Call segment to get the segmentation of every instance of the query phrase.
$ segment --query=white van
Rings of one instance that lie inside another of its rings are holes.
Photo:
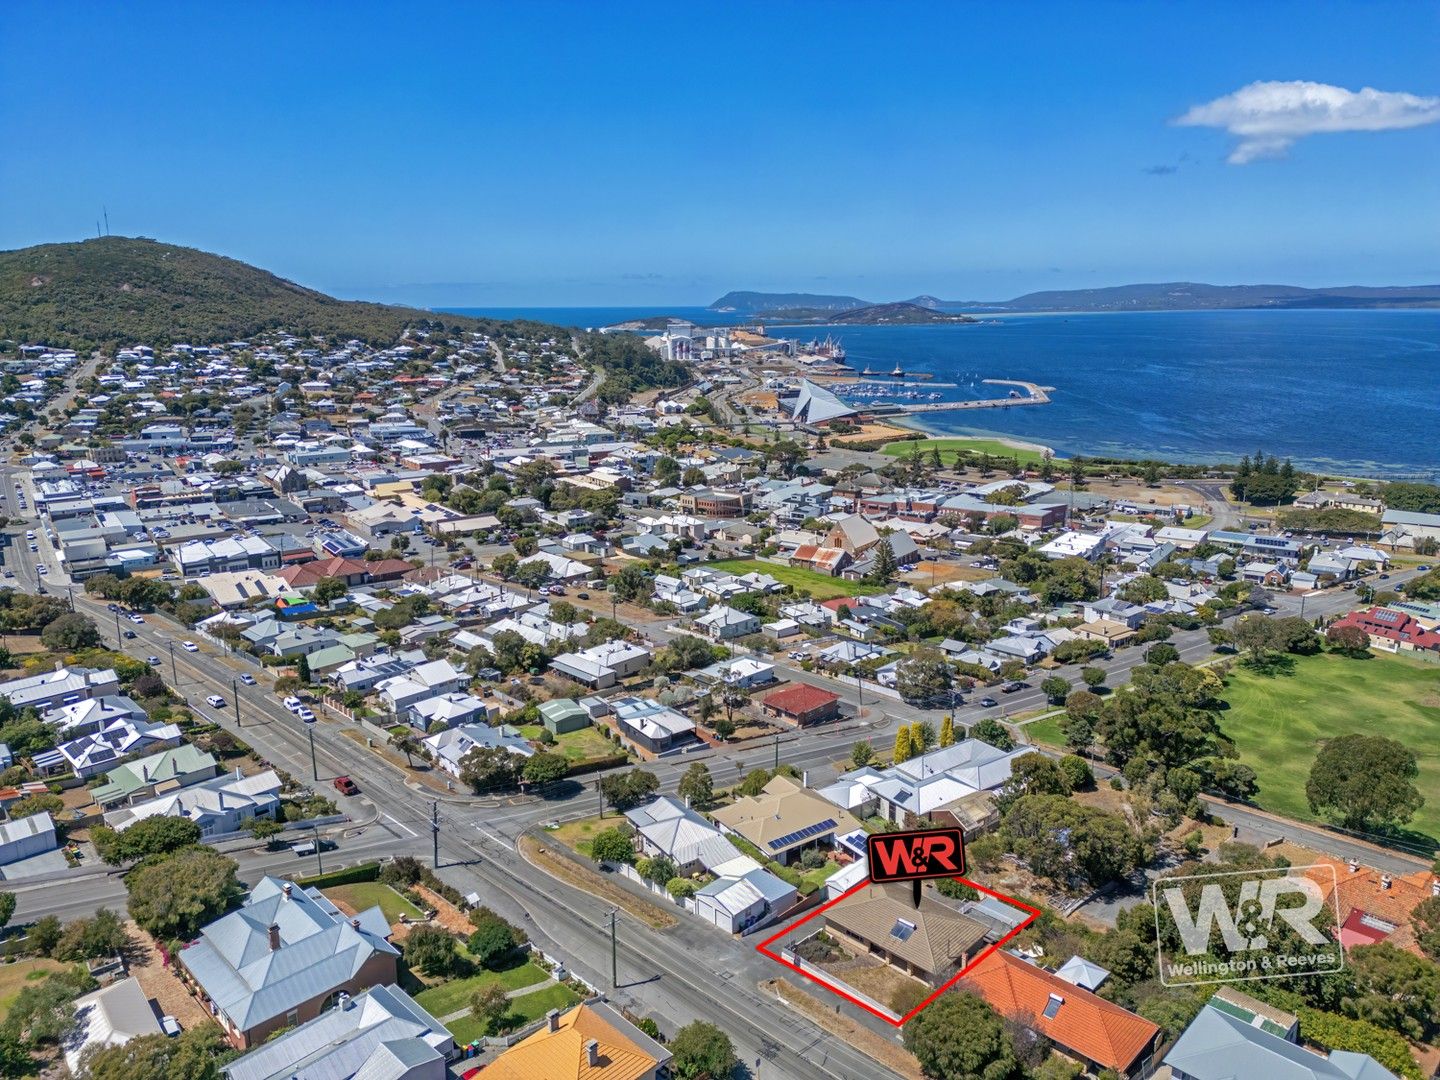
[[[294,696],[289,696],[284,698],[282,703],[286,709],[292,712],[297,712],[304,706],[299,698]]]

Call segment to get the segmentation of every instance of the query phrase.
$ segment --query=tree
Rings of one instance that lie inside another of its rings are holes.
[[[469,785],[476,794],[515,789],[522,769],[520,758],[505,748],[477,746],[466,753],[459,762],[461,781]]]
[[[475,992],[470,999],[470,1010],[473,1018],[485,1024],[487,1032],[495,1030],[510,1012],[510,1000],[507,991],[500,982],[488,982]]]
[[[671,1074],[679,1080],[727,1080],[739,1063],[728,1035],[715,1025],[704,1021],[693,1021],[680,1029],[668,1046],[673,1056],[670,1065]]]
[[[671,672],[686,671],[707,666],[715,660],[714,647],[702,638],[689,634],[677,634],[664,649],[660,650],[656,658],[656,664]]]
[[[608,804],[615,809],[624,812],[634,808],[645,801],[659,789],[659,778],[653,773],[637,768],[621,773],[613,773],[603,778],[600,782],[602,794]]]
[[[336,577],[325,577],[318,581],[311,596],[317,604],[326,605],[346,595],[348,588],[344,581]]]
[[[49,649],[57,651],[73,652],[97,646],[101,643],[100,635],[93,621],[86,616],[78,613],[68,613],[59,616],[45,626],[40,635],[42,643]]]
[[[870,583],[884,585],[891,582],[899,568],[892,545],[888,538],[882,536],[874,548],[873,561],[872,566],[865,579]]]
[[[82,968],[72,971],[52,973],[39,982],[26,984],[11,1003],[3,1025],[3,1033],[32,1049],[60,1043],[73,1028],[75,1019],[74,999],[82,993],[94,988],[96,984]]]
[[[525,781],[530,784],[542,787],[562,779],[569,774],[569,763],[564,755],[551,752],[538,752],[526,760],[522,770]]]
[[[1015,1080],[1023,1074],[1002,1021],[982,998],[970,993],[950,992],[944,994],[908,1022],[902,1030],[905,1047],[916,1057],[925,1076],[939,1080]]]
[[[856,768],[862,768],[870,763],[874,758],[874,750],[872,744],[867,740],[860,740],[851,745],[851,763]]]
[[[736,788],[737,794],[743,797],[759,795],[764,789],[772,778],[771,771],[763,768],[757,768],[748,773]]]
[[[1077,879],[1094,889],[1126,877],[1149,858],[1146,845],[1123,817],[1077,803],[1062,795],[1039,794],[1022,796],[1012,804],[1002,820],[1000,834],[1014,854],[1025,861],[1032,873],[1067,887]]]
[[[953,683],[953,673],[943,654],[937,649],[927,647],[915,649],[896,666],[896,689],[905,701],[923,704],[948,696]]]
[[[119,1045],[98,1045],[88,1049],[82,1056],[79,1074],[91,1080],[220,1080],[219,1064],[226,1050],[215,1025],[187,1030],[177,1037],[156,1034],[137,1037]]]
[[[1163,642],[1153,646],[1144,653],[1145,663],[1158,667],[1178,661],[1180,657],[1179,650],[1174,646]]]
[[[633,602],[641,600],[649,596],[652,590],[652,582],[644,567],[637,563],[629,563],[610,578],[609,589],[619,602]]]
[[[283,825],[269,818],[257,817],[250,822],[248,830],[255,839],[267,843],[285,831]]]
[[[11,804],[8,811],[10,818],[15,819],[31,816],[43,812],[50,813],[52,817],[60,813],[65,806],[60,796],[48,794],[37,794],[22,798]]]
[[[1415,753],[1394,739],[1355,733],[1329,740],[1317,756],[1306,784],[1306,797],[1312,812],[1323,813],[1350,829],[1373,831],[1393,828],[1406,823],[1425,802],[1414,783],[1418,770]]]
[[[513,953],[516,947],[512,928],[507,922],[497,916],[483,918],[467,940],[467,949],[471,956],[486,969],[495,970]]]
[[[1088,666],[1081,669],[1081,679],[1092,692],[1104,685],[1108,674],[1103,668],[1096,666]]]
[[[236,877],[237,863],[209,847],[198,846],[181,850],[165,856],[152,856],[136,865],[126,878],[129,912],[137,924],[161,940],[191,939],[206,925],[237,904],[244,893]]]
[[[627,833],[618,827],[612,827],[597,833],[591,843],[591,856],[598,862],[634,863],[636,855],[632,839]]]
[[[912,746],[917,754],[922,754],[927,752],[935,746],[937,738],[936,732],[932,724],[928,721],[918,721],[910,725]]]
[[[1357,625],[1336,624],[1329,627],[1326,632],[1326,642],[1333,651],[1355,658],[1362,658],[1368,655],[1370,646],[1369,634]]]
[[[1006,752],[1014,748],[1014,741],[1009,731],[1001,722],[989,717],[984,717],[971,727],[970,736]]]
[[[0,892],[0,931],[4,930],[13,916],[17,903],[16,894],[8,892]]]
[[[307,657],[303,653],[296,659],[295,670],[296,676],[302,685],[309,685],[312,680],[312,675]]]
[[[165,854],[200,843],[201,830],[198,824],[186,818],[165,816],[152,816],[137,821],[120,833],[103,826],[92,829],[92,839],[103,860],[111,865],[143,859],[149,856]]]
[[[1433,960],[1440,959],[1440,897],[1432,895],[1421,902],[1411,913],[1411,920],[1417,943],[1425,954]]]
[[[677,870],[673,861],[664,855],[659,855],[652,858],[639,859],[635,868],[642,878],[656,884],[663,885],[673,878],[677,876]]]
[[[448,976],[458,974],[462,967],[462,958],[456,948],[456,940],[449,931],[440,926],[431,924],[419,924],[411,928],[404,942],[403,949],[404,960],[409,967],[427,976]]]
[[[1068,754],[1059,759],[1058,765],[1072,791],[1088,790],[1094,786],[1095,780],[1091,766],[1082,758],[1073,754]]]
[[[906,725],[902,725],[896,732],[893,754],[893,763],[898,764],[904,762],[915,756],[916,751],[913,746],[910,728]]]
[[[1230,629],[1223,626],[1212,626],[1207,628],[1207,636],[1211,645],[1216,648],[1227,648],[1234,645],[1234,636]]]
[[[392,732],[388,741],[389,745],[405,755],[408,767],[413,768],[413,756],[420,751],[421,745],[411,729],[407,728],[403,730]]]
[[[709,769],[704,763],[696,762],[689,766],[679,783],[676,793],[692,807],[699,810],[707,809],[714,801],[713,780]]]
[[[1050,676],[1041,682],[1040,688],[1045,695],[1048,702],[1052,704],[1062,704],[1071,690],[1071,683],[1066,679],[1060,676]]]
[[[1071,791],[1071,786],[1065,773],[1054,760],[1038,752],[1030,752],[1013,759],[1010,775],[995,791],[995,805],[1000,814],[1004,815],[1015,802],[1027,795],[1068,795]]]
[[[938,745],[943,748],[955,744],[955,728],[953,716],[947,714],[942,718],[938,741]]]

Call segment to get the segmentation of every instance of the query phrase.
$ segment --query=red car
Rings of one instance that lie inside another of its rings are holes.
[[[348,796],[352,796],[359,793],[359,789],[353,780],[347,776],[342,775],[333,779],[333,784],[336,789],[343,794]]]

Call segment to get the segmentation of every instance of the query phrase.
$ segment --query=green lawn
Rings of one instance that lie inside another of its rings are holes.
[[[36,958],[19,960],[14,963],[0,965],[0,1019],[4,1019],[15,1000],[26,986],[38,981],[48,974],[66,970],[66,965],[49,959]]]
[[[1013,448],[996,439],[973,437],[952,437],[948,438],[929,438],[917,440],[903,440],[886,444],[881,452],[890,456],[905,458],[919,451],[928,455],[933,448],[939,448],[946,465],[953,464],[958,451],[964,450],[974,454],[986,454],[1005,459],[1018,458],[1022,464],[1039,464],[1044,456],[1038,451]]]
[[[1419,764],[1418,788],[1427,800],[1409,827],[1440,839],[1440,667],[1419,661],[1382,655],[1356,660],[1331,653],[1296,658],[1289,673],[1263,676],[1238,663],[1230,675],[1225,696],[1230,708],[1221,715],[1221,730],[1234,741],[1242,761],[1256,771],[1260,790],[1256,802],[1267,810],[1301,820],[1312,819],[1303,791],[1316,754],[1325,739],[1352,733],[1378,734],[1398,740],[1416,753]]]
[[[473,994],[484,986],[497,983],[509,991],[543,982],[550,976],[531,961],[525,961],[511,968],[501,971],[483,971],[468,978],[453,980],[425,990],[416,996],[416,1001],[432,1015],[439,1018],[467,1007]]]
[[[536,992],[512,999],[510,1016],[516,1027],[522,1026],[545,1015],[552,1008],[564,1011],[581,999],[566,986],[556,984]],[[457,1042],[462,1045],[480,1039],[487,1033],[485,1024],[467,1015],[446,1026]]]
[[[706,564],[716,569],[738,575],[756,572],[769,575],[784,584],[799,590],[807,590],[815,600],[820,601],[839,597],[871,595],[887,591],[887,587],[861,582],[849,582],[800,567],[784,566],[758,560],[732,559]]]
[[[1064,735],[1060,725],[1064,713],[1059,713],[1022,725],[1020,730],[1031,742],[1062,749],[1066,747]]]
[[[802,870],[801,877],[803,882],[812,882],[816,889],[822,886],[829,877],[841,869],[839,862],[827,861],[822,867],[812,870]]]
[[[321,891],[334,902],[346,904],[357,912],[365,910],[378,904],[388,922],[392,924],[398,921],[401,913],[413,919],[419,919],[422,914],[414,905],[389,886],[379,882],[365,882],[332,887]]]
[[[560,753],[573,764],[610,757],[620,752],[616,744],[604,738],[597,727],[593,725],[558,735],[554,746],[544,747],[548,752]],[[517,727],[522,737],[536,741],[544,730],[543,724],[528,724]]]

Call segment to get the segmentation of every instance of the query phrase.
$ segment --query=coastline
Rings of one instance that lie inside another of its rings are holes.
[[[1062,460],[1062,455],[1052,447],[1042,444],[1027,441],[1010,436],[995,434],[976,435],[972,434],[940,433],[927,428],[911,414],[897,417],[887,417],[886,421],[892,426],[914,431],[926,439],[972,439],[996,442],[1013,449],[1033,452],[1042,455],[1048,453],[1056,460]]]

